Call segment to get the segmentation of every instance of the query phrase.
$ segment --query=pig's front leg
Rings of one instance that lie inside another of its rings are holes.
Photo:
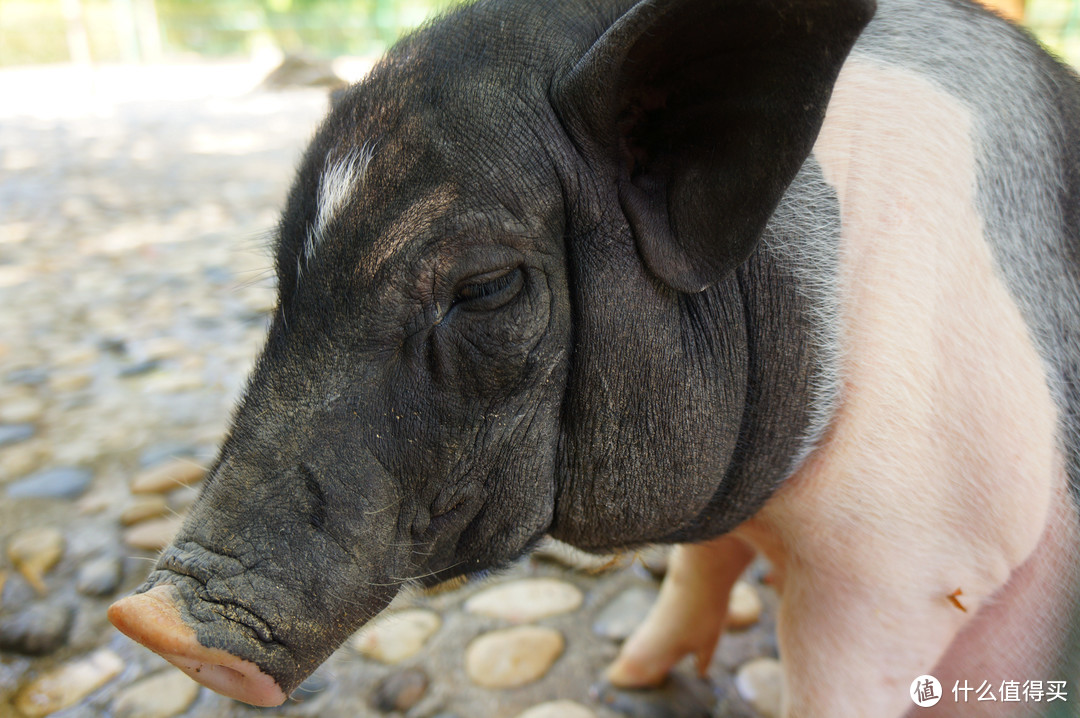
[[[706,670],[723,629],[732,586],[755,555],[754,550],[739,538],[728,535],[703,543],[677,546],[673,551],[659,597],[646,619],[623,646],[617,659],[607,671],[607,677],[614,685],[630,688],[649,687],[661,683],[673,665],[686,655],[694,654],[701,674]]]
[[[851,576],[841,580],[836,574],[804,566],[788,565],[777,620],[778,644],[785,668],[783,711],[785,718],[837,718],[863,716],[898,718],[914,706],[908,692],[914,678],[930,671],[970,616],[949,601],[947,589],[929,593],[917,579],[906,588],[888,581],[875,582]],[[898,573],[910,575],[899,557],[882,556],[882,563],[876,574],[869,565],[864,576],[878,575],[896,568]]]

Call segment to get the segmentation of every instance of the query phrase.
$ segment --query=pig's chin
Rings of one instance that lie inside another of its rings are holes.
[[[266,674],[256,664],[233,655],[223,649],[207,647],[200,643],[194,630],[184,623],[179,608],[179,597],[176,588],[170,585],[159,585],[146,592],[127,597],[113,604],[108,611],[109,619],[121,632],[160,655],[196,681],[223,695],[257,706],[276,706],[284,702],[288,696],[275,679]]]

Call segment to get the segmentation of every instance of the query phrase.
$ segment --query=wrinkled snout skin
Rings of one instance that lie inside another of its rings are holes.
[[[362,496],[357,482],[316,475],[313,460],[286,472],[273,469],[293,457],[284,448],[290,440],[282,436],[277,444],[242,462],[243,476],[229,468],[233,459],[223,459],[174,542],[163,552],[139,594],[113,605],[109,617],[119,629],[165,656],[201,682],[225,694],[259,705],[276,705],[361,623],[373,616],[392,599],[400,582],[390,579],[406,573],[409,556],[390,550],[398,519],[393,509],[396,497],[390,485],[379,486],[372,468]],[[237,684],[212,678],[231,670],[246,677]],[[360,471],[359,456],[354,456],[350,465]],[[244,657],[240,668],[229,656]],[[360,522],[354,512],[366,516]]]
[[[276,235],[278,303],[268,337],[204,491],[142,588],[109,609],[114,625],[212,689],[255,705],[278,705],[340,644],[410,584],[428,585],[506,565],[547,534],[588,550],[605,551],[653,542],[680,543],[658,605],[607,674],[619,686],[652,686],[688,652],[706,666],[720,635],[730,585],[758,551],[772,560],[780,590],[780,653],[785,662],[785,718],[900,717],[912,707],[907,684],[925,672],[955,680],[1077,678],[1075,653],[1080,477],[1080,91],[1076,78],[1003,20],[961,1],[845,0],[479,0],[407,37],[331,110],[300,165]],[[999,703],[997,716],[1038,714]]]

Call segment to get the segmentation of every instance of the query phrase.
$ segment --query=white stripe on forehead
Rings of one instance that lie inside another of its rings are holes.
[[[318,246],[323,240],[326,227],[362,182],[367,167],[374,154],[373,144],[365,143],[361,148],[351,150],[333,163],[328,157],[324,173],[320,179],[316,217],[313,223],[308,229],[304,249],[304,259],[309,260],[313,257]]]

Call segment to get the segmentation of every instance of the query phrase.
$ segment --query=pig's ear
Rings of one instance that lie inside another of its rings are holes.
[[[639,253],[653,275],[680,291],[697,292],[717,282],[749,256],[778,202],[810,152],[821,125],[834,82],[850,49],[875,10],[874,0],[644,0],[618,19],[553,87],[553,102],[574,140],[596,168],[615,173],[620,202],[634,232]]]

